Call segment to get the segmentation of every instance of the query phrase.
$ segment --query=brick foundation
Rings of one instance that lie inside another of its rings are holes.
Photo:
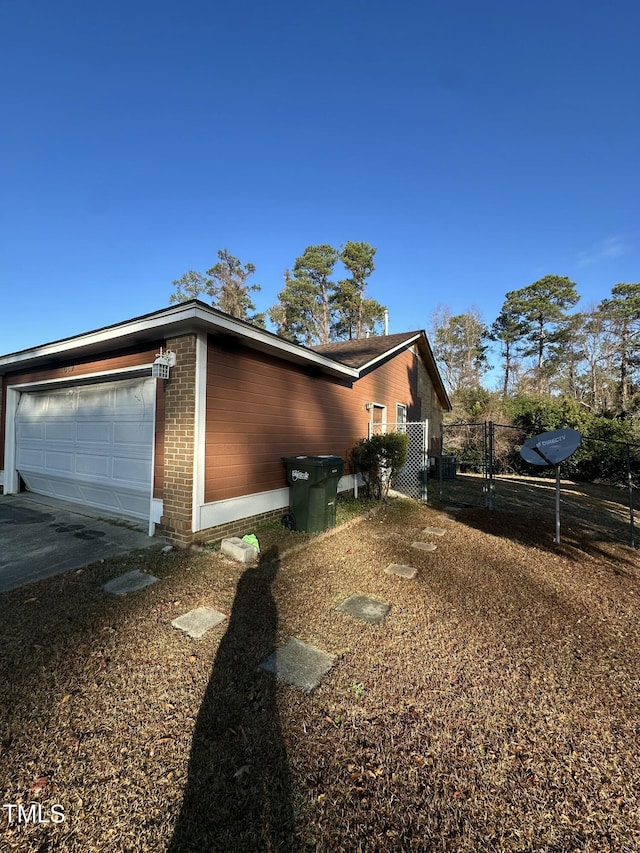
[[[255,533],[256,528],[261,524],[271,521],[280,521],[283,515],[287,512],[287,508],[281,509],[260,514],[202,530],[193,535],[194,541],[198,544],[212,544],[222,540],[224,538],[235,536],[241,537],[250,533]]]

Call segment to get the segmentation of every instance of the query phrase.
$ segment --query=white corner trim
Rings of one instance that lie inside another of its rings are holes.
[[[18,492],[18,474],[16,468],[15,419],[20,398],[20,392],[9,385],[6,390],[5,421],[5,452],[3,484],[3,490],[5,494],[14,494]]]
[[[207,334],[198,332],[196,339],[195,405],[194,426],[193,469],[192,504],[192,531],[199,531],[200,507],[204,504],[205,486],[206,417],[206,396],[208,351]]]

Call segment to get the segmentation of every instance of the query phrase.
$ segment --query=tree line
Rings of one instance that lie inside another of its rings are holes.
[[[525,287],[508,292],[498,315],[491,324],[485,323],[478,308],[472,307],[462,314],[452,315],[448,308],[439,306],[432,318],[432,344],[446,383],[454,398],[485,387],[487,373],[494,366],[500,370],[500,394],[504,398],[520,396],[568,398],[592,414],[627,419],[640,408],[640,283],[620,283],[613,286],[610,296],[582,311],[572,311],[580,299],[575,283],[565,276],[549,275]],[[493,345],[497,349],[498,363],[492,366],[489,360]]]
[[[429,331],[434,354],[455,408],[448,421],[488,419],[521,426],[525,430],[571,426],[589,434],[619,441],[640,441],[640,427],[634,415],[640,411],[640,283],[620,283],[613,286],[608,297],[582,311],[574,310],[580,299],[576,284],[567,277],[548,275],[533,283],[507,293],[495,320],[487,324],[477,306],[455,316],[446,305],[436,308]],[[219,250],[217,263],[203,273],[191,270],[175,281],[171,302],[204,297],[222,311],[265,328],[267,319],[279,336],[308,346],[378,334],[384,321],[385,306],[366,296],[366,286],[373,271],[376,249],[366,242],[348,241],[338,248],[327,244],[309,245],[284,274],[284,285],[275,304],[263,313],[257,312],[251,296],[262,288],[253,281],[255,267],[236,258],[226,249]],[[488,388],[488,373],[498,370],[499,388]]]
[[[309,245],[296,260],[292,268],[284,271],[284,287],[278,294],[278,301],[264,313],[258,313],[250,295],[261,289],[260,285],[249,281],[255,272],[254,264],[244,264],[226,249],[218,250],[218,262],[204,273],[191,270],[173,282],[175,290],[170,299],[171,304],[205,296],[217,308],[235,317],[265,327],[267,318],[281,337],[309,346],[337,340],[361,338],[378,332],[384,320],[385,307],[365,295],[367,282],[374,269],[375,248],[365,242],[348,241],[338,249],[328,244]],[[343,276],[335,281],[335,274],[342,267]]]

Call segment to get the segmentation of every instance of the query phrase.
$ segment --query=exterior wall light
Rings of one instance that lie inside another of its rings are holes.
[[[176,356],[174,352],[169,350],[165,351],[161,347],[159,352],[156,356],[155,360],[152,366],[152,378],[161,379],[168,379],[170,374],[170,369],[176,365]]]

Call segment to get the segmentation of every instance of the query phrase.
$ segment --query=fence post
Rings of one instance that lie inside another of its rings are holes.
[[[626,460],[629,500],[630,524],[630,546],[635,549],[634,522],[633,493],[633,487],[631,465],[630,447],[628,443],[626,446]]]
[[[483,429],[483,441],[482,464],[482,480],[483,484],[482,488],[485,509],[489,506],[488,489],[488,483],[487,479],[488,469],[487,461],[488,457],[488,445],[487,420],[482,423]]]
[[[494,468],[493,464],[494,456],[494,433],[495,425],[493,421],[489,421],[489,436],[488,459],[488,504],[489,510],[494,510]]]
[[[424,422],[423,438],[422,461],[422,469],[423,473],[422,482],[422,501],[426,503],[428,502],[428,483],[429,461],[429,422],[426,418]]]
[[[444,425],[442,422],[440,425],[440,453],[439,476],[439,501],[441,502],[443,498],[443,459],[444,437]]]

